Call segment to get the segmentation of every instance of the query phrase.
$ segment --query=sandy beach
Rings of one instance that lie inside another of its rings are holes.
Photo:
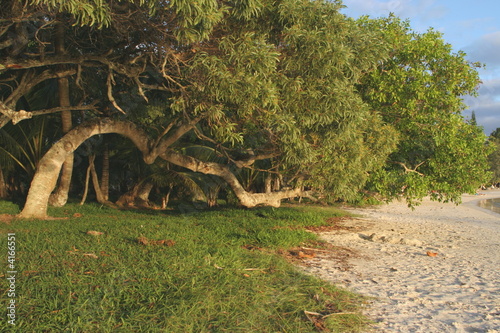
[[[477,206],[478,201],[491,198],[500,198],[500,190],[486,190],[477,195],[464,195],[462,205],[440,203],[426,200],[412,212],[403,201],[372,208],[349,210],[361,217],[341,222],[343,229],[321,233],[321,237],[334,245],[353,249],[357,254],[347,261],[348,270],[335,259],[317,257],[309,261],[306,270],[327,280],[361,294],[372,297],[368,303],[365,312],[375,323],[371,332],[415,332],[430,333],[453,332],[500,332],[500,215]]]

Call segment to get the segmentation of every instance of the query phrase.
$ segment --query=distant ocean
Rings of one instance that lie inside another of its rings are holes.
[[[496,213],[500,214],[500,198],[495,198],[493,199],[487,199],[479,201],[478,205],[482,208],[488,209]]]

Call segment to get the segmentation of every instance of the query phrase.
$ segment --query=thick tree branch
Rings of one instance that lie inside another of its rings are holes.
[[[0,128],[2,127],[10,121],[11,121],[15,124],[25,119],[28,119],[32,117],[32,113],[24,110],[15,111],[10,108],[4,103],[0,100],[0,113],[3,115],[0,119]]]
[[[263,160],[273,158],[279,156],[279,154],[277,153],[268,153],[270,154],[252,155],[248,159],[244,160],[232,160],[235,165],[239,168],[247,168],[251,166],[258,160]]]
[[[251,193],[246,191],[229,168],[229,166],[211,162],[203,162],[192,157],[180,154],[169,148],[175,141],[190,130],[201,118],[201,116],[181,125],[170,136],[163,139],[157,145],[153,146],[155,141],[151,140],[146,133],[132,122],[124,121],[108,118],[95,119],[74,128],[53,145],[40,161],[29,191],[26,204],[19,216],[24,218],[35,217],[42,218],[46,216],[47,205],[51,192],[55,187],[60,169],[67,156],[72,153],[85,141],[94,135],[112,133],[120,134],[130,139],[142,153],[146,163],[153,163],[158,156],[167,161],[194,171],[221,177],[232,189],[242,205],[249,207],[254,207],[258,205],[280,206],[282,199],[308,195],[300,186],[289,190],[266,193]]]
[[[40,83],[47,80],[55,78],[62,78],[68,76],[73,75],[77,72],[74,70],[66,70],[60,71],[46,70],[38,75],[34,75],[34,73],[30,71],[25,72],[23,75],[20,83],[14,91],[9,96],[4,102],[7,106],[12,107],[16,104],[19,99],[28,92],[35,86]]]
[[[106,57],[108,55],[83,55],[78,57],[66,55],[58,55],[56,56],[45,57],[43,60],[33,59],[4,58],[0,58],[0,63],[4,65],[8,69],[15,70],[35,68],[59,65],[70,65],[95,66],[96,63],[100,63],[121,74],[131,77],[136,77],[143,72],[143,67],[136,65],[126,65],[114,62]]]
[[[63,107],[58,107],[52,108],[33,111],[27,111],[23,110],[15,111],[9,108],[0,100],[0,113],[2,113],[2,116],[0,116],[0,128],[4,127],[10,120],[14,124],[16,124],[23,120],[29,119],[35,116],[50,114],[65,111],[75,111],[90,110],[97,111],[96,105],[97,101],[91,104],[87,105],[82,105]]]
[[[266,205],[275,207],[279,207],[283,199],[309,195],[309,193],[302,191],[301,185],[293,189],[267,193],[253,193],[247,192],[235,176],[231,171],[228,166],[212,162],[204,162],[189,156],[178,153],[171,149],[169,149],[164,153],[159,155],[160,157],[171,163],[188,169],[195,172],[199,172],[205,174],[215,175],[221,178],[230,186],[242,205],[249,208],[261,205]]]
[[[165,137],[166,132],[162,133],[162,139],[156,141],[151,151],[150,155],[155,158],[166,151],[168,147],[169,147],[185,134],[194,128],[197,123],[204,117],[200,116],[182,124],[175,129],[169,136]]]

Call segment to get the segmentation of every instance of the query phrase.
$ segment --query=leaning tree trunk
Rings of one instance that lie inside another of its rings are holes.
[[[70,188],[73,169],[74,154],[72,153],[67,155],[66,159],[63,165],[57,190],[51,195],[49,203],[53,206],[60,207],[64,206],[67,201]],[[70,107],[69,82],[67,77],[57,79],[58,84],[59,104],[62,107]],[[58,23],[56,29],[55,50],[57,55],[62,55],[65,53],[64,40],[64,27],[62,23]],[[62,127],[62,131],[64,135],[72,129],[72,116],[71,111],[61,111]]]
[[[104,118],[100,118],[76,127],[53,145],[40,161],[36,172],[31,184],[25,205],[22,211],[18,216],[22,218],[47,218],[47,207],[50,194],[56,185],[57,180],[61,167],[68,155],[73,153],[83,142],[94,135],[112,133],[120,134],[130,139],[143,154],[144,161],[149,164],[153,163],[158,156],[172,163],[194,171],[221,177],[231,188],[243,206],[252,207],[259,205],[265,205],[279,207],[282,199],[296,197],[304,194],[300,187],[290,190],[268,193],[248,193],[242,186],[227,165],[209,162],[203,162],[192,157],[180,154],[170,149],[168,147],[184,134],[192,129],[195,122],[187,123],[180,126],[169,136],[159,140],[150,140],[146,133],[130,122]]]
[[[89,165],[87,168],[84,186],[84,190],[81,201],[80,200],[80,205],[82,205],[85,203],[88,193],[90,177],[91,169],[90,162]]]
[[[40,161],[27,196],[26,203],[19,217],[24,218],[47,218],[47,207],[50,194],[56,186],[57,180],[61,167],[68,155],[72,154],[83,142],[94,135],[110,133],[115,133],[120,134],[131,139],[141,152],[143,152],[146,163],[152,163],[156,157],[148,155],[149,151],[148,147],[149,143],[149,139],[145,133],[132,123],[104,118],[88,122],[77,127],[72,130],[53,145]]]
[[[106,199],[101,189],[101,188],[94,162],[95,160],[95,155],[91,155],[90,157],[89,155],[89,164],[92,182],[96,194],[96,198],[99,203],[110,207],[115,207],[115,205],[111,202]]]
[[[151,182],[146,182],[142,184],[137,193],[136,203],[138,206],[145,207],[150,207],[151,205],[149,201],[149,196],[154,186]]]
[[[190,170],[196,172],[218,176],[224,180],[231,188],[241,204],[247,208],[251,208],[260,205],[279,207],[282,199],[297,197],[304,194],[300,186],[294,189],[268,193],[253,193],[246,191],[236,177],[231,171],[228,166],[211,162],[203,162],[192,157],[180,154],[170,149],[159,156],[167,161]]]

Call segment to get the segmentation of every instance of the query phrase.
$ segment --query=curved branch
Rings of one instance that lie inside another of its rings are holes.
[[[292,198],[300,196],[306,196],[307,192],[303,192],[301,187],[299,186],[294,189],[287,190],[268,193],[251,193],[246,191],[235,176],[231,171],[228,166],[212,162],[207,162],[201,161],[190,156],[180,154],[170,149],[169,149],[164,153],[159,155],[160,157],[171,163],[188,169],[195,172],[198,172],[217,176],[223,179],[231,188],[242,205],[248,208],[254,207],[260,205],[266,205],[274,207],[279,207],[281,204],[281,200],[288,198]]]
[[[265,205],[279,207],[282,199],[307,195],[300,186],[294,189],[268,193],[251,193],[246,191],[227,165],[210,162],[204,162],[189,156],[180,154],[168,148],[184,134],[190,131],[202,116],[181,125],[169,136],[164,138],[155,146],[155,140],[150,139],[147,133],[131,122],[107,118],[96,119],[80,125],[74,128],[53,145],[40,161],[28,193],[26,204],[19,216],[23,218],[45,218],[47,213],[47,207],[50,194],[55,188],[60,169],[67,156],[72,153],[85,141],[94,135],[112,133],[120,134],[130,139],[142,153],[145,163],[152,164],[158,156],[174,164],[194,171],[221,177],[232,189],[242,205],[249,207],[254,207],[258,205]]]
[[[49,79],[57,78],[61,78],[75,74],[77,72],[74,70],[54,71],[50,70],[46,70],[35,76],[32,72],[28,71],[23,74],[20,84],[17,87],[9,96],[4,102],[8,106],[13,107],[22,96],[28,92],[35,86],[40,83]]]
[[[95,102],[89,105],[82,105],[63,107],[58,107],[46,109],[31,111],[27,111],[23,110],[15,111],[9,108],[0,100],[0,112],[3,116],[0,116],[0,128],[4,127],[11,120],[13,124],[16,124],[23,120],[29,119],[35,116],[45,115],[65,111],[75,111],[90,110],[97,111],[95,104],[98,102]]]
[[[40,161],[38,165],[37,170],[31,184],[25,206],[19,216],[22,218],[45,218],[47,213],[47,206],[50,195],[56,185],[60,169],[67,156],[71,154],[85,141],[89,138],[95,135],[113,133],[119,134],[129,138],[142,153],[145,163],[152,164],[161,152],[156,146],[151,149],[153,141],[148,137],[147,133],[130,121],[125,121],[108,118],[99,118],[80,125],[72,129],[50,148]],[[174,136],[162,140],[159,146],[165,151],[168,147],[167,145],[175,142],[174,138],[178,138],[183,134],[187,133],[190,129],[189,123],[187,126],[179,126],[180,129],[176,130]]]
[[[24,218],[45,218],[47,215],[47,206],[50,195],[56,185],[60,169],[65,160],[68,155],[73,153],[81,144],[89,138],[97,134],[118,133],[132,140],[138,149],[146,156],[149,154],[149,139],[146,133],[139,128],[134,124],[130,122],[115,120],[108,118],[104,118],[94,120],[76,127],[70,131],[51,147],[40,161],[30,187],[28,194],[26,203],[19,217]]]

